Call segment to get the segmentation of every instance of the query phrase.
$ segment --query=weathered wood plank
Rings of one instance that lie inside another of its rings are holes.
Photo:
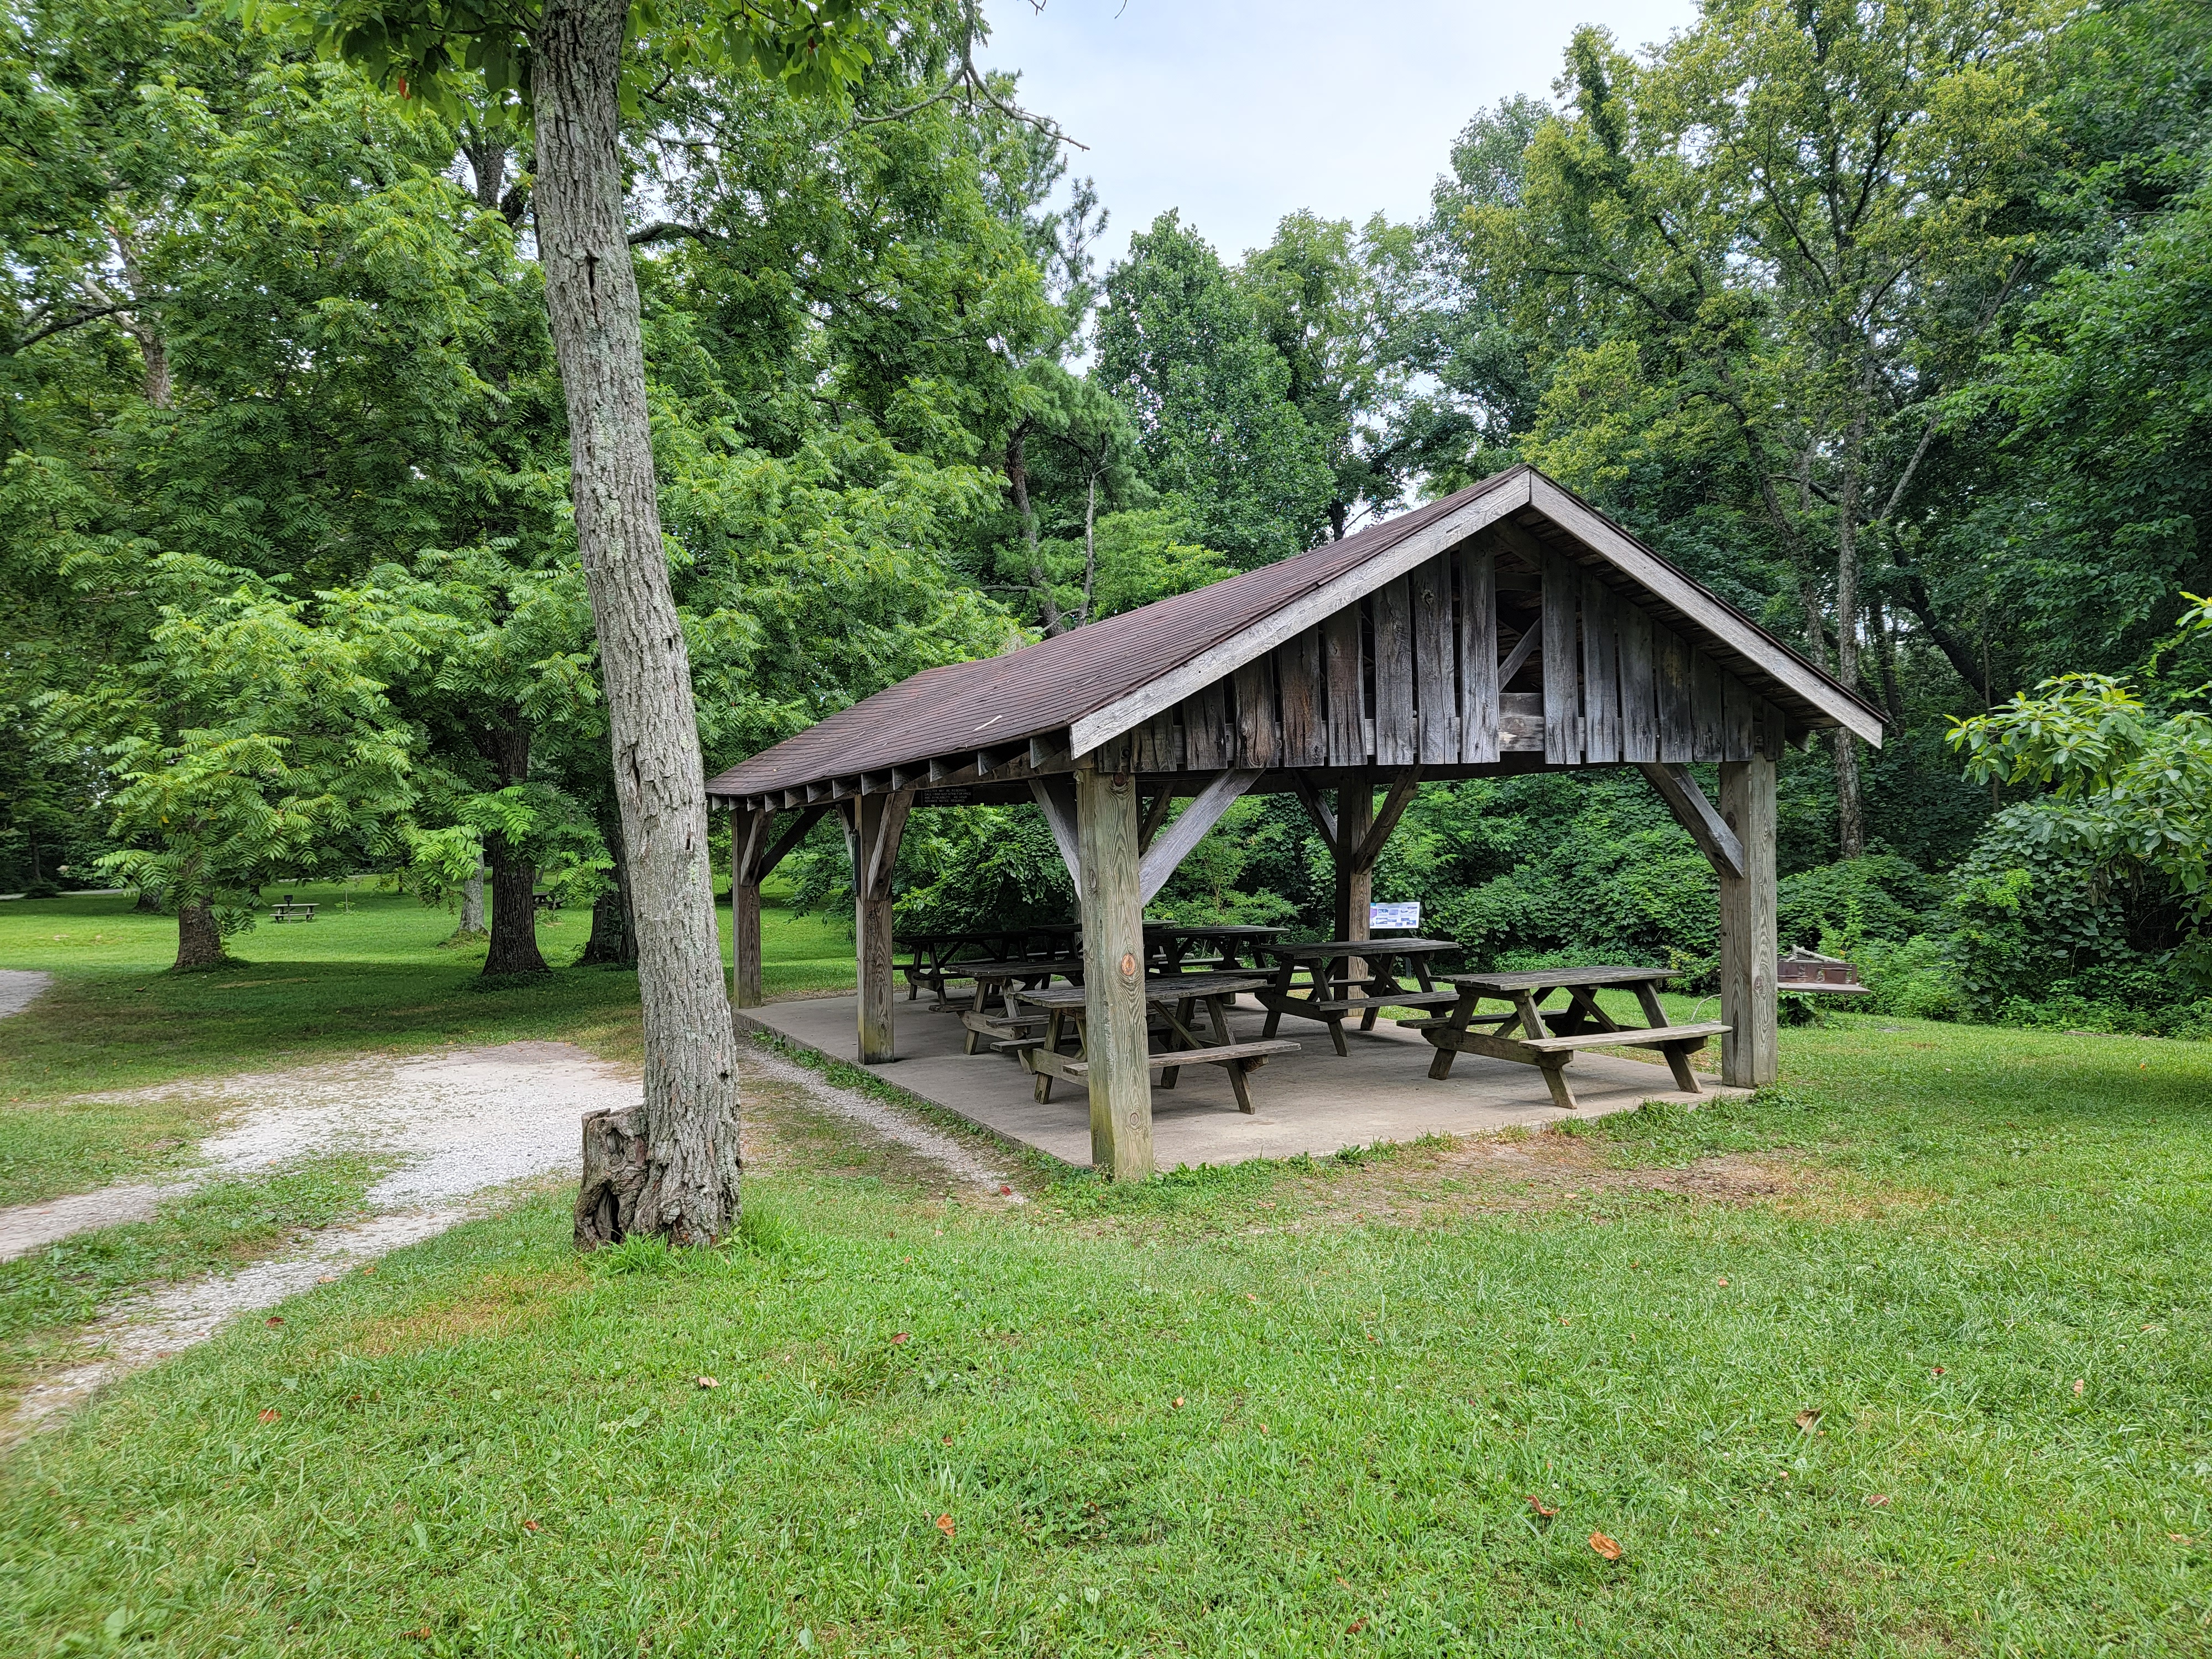
[[[1690,654],[1685,642],[1675,633],[1654,624],[1654,639],[1659,733],[1659,758],[1663,762],[1687,762],[1695,759],[1695,734],[1692,701]]]
[[[1720,974],[1723,1018],[1731,1028],[1722,1044],[1722,1080],[1732,1086],[1757,1087],[1775,1082],[1778,1071],[1777,992],[1778,917],[1776,771],[1773,761],[1762,757],[1721,765],[1719,811],[1741,845],[1744,871],[1741,878],[1723,874],[1720,883]]]
[[[1724,700],[1722,682],[1723,675],[1719,665],[1702,650],[1692,650],[1692,659],[1695,760],[1715,763],[1723,758]]]
[[[1073,751],[1086,752],[1109,735],[1124,732],[1156,710],[1182,698],[1196,685],[1223,676],[1240,662],[1270,650],[1320,619],[1349,609],[1358,599],[1441,552],[1451,549],[1528,501],[1529,473],[1502,476],[1474,498],[1336,578],[1325,582],[1237,634],[1201,653],[1181,667],[1071,724]]]
[[[1621,708],[1621,759],[1633,763],[1656,761],[1659,750],[1656,674],[1652,623],[1649,614],[1633,604],[1618,603],[1616,608]]]
[[[1272,656],[1261,656],[1238,667],[1232,677],[1236,704],[1237,738],[1236,757],[1239,766],[1266,769],[1279,764],[1280,732],[1275,703]]]
[[[1378,763],[1394,765],[1410,763],[1417,758],[1411,606],[1409,583],[1403,577],[1378,589],[1371,599],[1375,660],[1374,751]]]
[[[1591,763],[1612,763],[1620,759],[1620,706],[1615,599],[1611,589],[1592,572],[1585,571],[1583,579],[1583,695],[1585,728],[1585,759]]]
[[[1116,1182],[1144,1180],[1152,1173],[1152,1112],[1138,848],[1137,794],[1132,775],[1093,763],[1076,772],[1076,803],[1082,877],[1079,887],[1085,959],[1085,1045],[1093,1164],[1097,1172]]]
[[[1693,776],[1681,763],[1640,763],[1638,769],[1669,807],[1678,822],[1686,830],[1717,872],[1724,877],[1741,877],[1745,872],[1744,853],[1738,838],[1705,795]]]
[[[1188,769],[1198,770],[1214,770],[1229,763],[1234,744],[1227,718],[1227,683],[1215,681],[1186,699],[1182,706]]]
[[[1540,475],[1531,475],[1531,501],[1546,517],[1603,555],[1626,578],[1698,623],[1729,647],[1872,744],[1880,744],[1883,730],[1879,715],[1839,691],[1826,677],[1765,635],[1750,619],[1733,611],[1587,506]]]
[[[1327,698],[1328,764],[1333,767],[1358,766],[1367,762],[1366,711],[1364,705],[1362,653],[1359,609],[1355,604],[1328,617],[1322,625]]]
[[[892,935],[892,872],[904,824],[914,798],[912,791],[900,793],[862,796],[854,805],[858,999],[858,1053],[862,1065],[880,1063],[894,1058],[895,956]]]
[[[1762,701],[1759,707],[1759,754],[1765,759],[1778,764],[1787,745],[1787,719],[1783,711],[1774,704]]]
[[[1282,717],[1282,765],[1292,767],[1327,766],[1328,760],[1328,744],[1322,685],[1322,659],[1320,629],[1309,629],[1277,649],[1275,666]]]
[[[1725,761],[1750,760],[1757,751],[1754,731],[1756,701],[1748,690],[1735,675],[1723,672],[1723,731],[1722,759]]]
[[[1499,747],[1504,752],[1542,751],[1545,748],[1544,696],[1539,692],[1504,692],[1500,693]]]
[[[1461,705],[1461,758],[1470,764],[1496,761],[1498,751],[1498,690],[1495,553],[1486,547],[1464,549],[1459,556],[1458,611],[1462,685]]]
[[[1141,854],[1139,883],[1139,905],[1147,904],[1219,817],[1257,782],[1262,773],[1255,768],[1227,769],[1216,775],[1172,822],[1161,830]]]
[[[1413,617],[1416,697],[1419,716],[1418,752],[1423,763],[1450,763],[1458,757],[1455,654],[1452,609],[1451,558],[1442,555],[1416,568],[1409,578]]]
[[[1581,761],[1581,691],[1577,622],[1580,595],[1579,568],[1562,555],[1547,552],[1544,561],[1542,600],[1542,661],[1546,757],[1553,764],[1577,764]]]

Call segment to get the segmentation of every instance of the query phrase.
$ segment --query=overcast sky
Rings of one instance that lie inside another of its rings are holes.
[[[1113,222],[1101,254],[1111,259],[1159,212],[1174,206],[1230,259],[1269,240],[1280,217],[1302,207],[1358,222],[1378,209],[1399,221],[1423,213],[1455,136],[1477,110],[1516,91],[1547,98],[1571,30],[1584,21],[1602,23],[1632,46],[1656,40],[1692,20],[1694,0],[1373,0],[1353,5],[1340,0],[1051,0],[1039,11],[1026,0],[986,0],[993,30],[988,64],[1021,71],[1023,103],[1053,118],[1090,149],[1072,154],[1071,172],[1094,176]]]

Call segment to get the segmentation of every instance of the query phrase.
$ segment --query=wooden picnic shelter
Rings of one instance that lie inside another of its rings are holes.
[[[996,657],[930,669],[840,712],[709,780],[708,799],[732,813],[734,1006],[761,1005],[759,884],[822,816],[840,815],[854,864],[859,970],[858,1056],[864,1064],[891,1058],[893,1030],[892,866],[909,811],[1034,800],[1045,812],[1078,892],[1093,1165],[1121,1179],[1144,1177],[1153,1166],[1143,908],[1229,805],[1248,793],[1296,793],[1334,860],[1334,939],[1366,939],[1374,866],[1419,782],[1596,765],[1638,767],[1718,872],[1723,1081],[1753,1087],[1776,1077],[1775,766],[1784,746],[1835,727],[1880,744],[1878,710],[1540,471],[1519,465],[1343,540]],[[1702,790],[1690,763],[1717,763],[1718,801]]]

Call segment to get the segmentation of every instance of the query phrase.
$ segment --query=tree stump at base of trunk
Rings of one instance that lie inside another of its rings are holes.
[[[603,1109],[588,1114],[582,1119],[582,1176],[574,1211],[574,1244],[580,1251],[619,1243],[633,1231],[638,1199],[650,1176],[645,1107],[641,1104],[618,1109]]]

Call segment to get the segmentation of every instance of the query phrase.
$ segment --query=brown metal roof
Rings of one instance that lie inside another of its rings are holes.
[[[1516,469],[1309,552],[992,658],[929,669],[850,707],[709,780],[708,797],[731,799],[896,766],[1055,732],[1175,668],[1303,594],[1337,577],[1515,475]]]
[[[732,800],[975,751],[1060,731],[1149,684],[1491,491],[1527,477],[1534,470],[1518,466],[1336,542],[1248,573],[995,657],[929,669],[852,706],[708,780],[706,792],[712,799]],[[1810,724],[1834,724],[1800,699],[1774,691]],[[1835,691],[1880,716],[1864,699],[1831,681]],[[1760,628],[1774,648],[1803,662],[1802,655]],[[1716,607],[1734,609],[1698,584]]]

